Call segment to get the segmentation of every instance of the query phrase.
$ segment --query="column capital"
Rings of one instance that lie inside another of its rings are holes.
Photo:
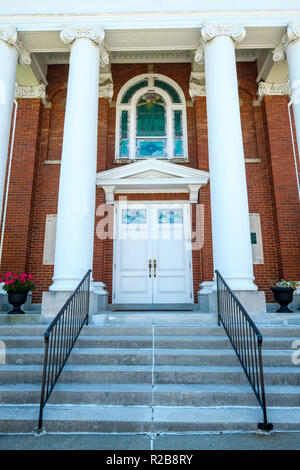
[[[218,25],[208,23],[204,23],[201,29],[201,35],[204,42],[208,41],[218,36],[226,36],[230,37],[233,41],[237,42],[241,42],[246,36],[246,32],[244,26],[240,24],[235,25],[221,24],[216,24]]]
[[[273,52],[273,58],[274,62],[281,62],[285,60],[286,56],[286,49],[289,44],[294,41],[300,38],[300,24],[297,24],[291,23],[289,24],[288,24],[286,32],[283,36],[280,42]]]
[[[12,26],[10,26],[4,30],[1,30],[0,33],[0,40],[1,40],[13,46],[15,46],[17,42],[18,37],[17,36],[17,31],[16,27]]]
[[[109,55],[104,45],[105,32],[103,27],[99,26],[91,28],[83,26],[77,28],[69,25],[65,25],[62,29],[60,33],[60,37],[63,42],[68,45],[72,46],[75,40],[83,38],[89,39],[95,43],[99,47],[100,51],[100,66],[105,66],[109,64]]]
[[[199,62],[203,61],[204,57],[204,47],[205,43],[219,36],[225,36],[229,37],[236,43],[242,42],[246,35],[246,31],[243,25],[239,24],[235,25],[225,24],[218,24],[204,23],[201,28],[201,40],[195,54],[195,62]]]
[[[291,89],[289,80],[288,80],[284,82],[259,82],[258,89],[258,93],[257,93],[260,101],[267,95],[271,96],[274,95],[278,96],[291,95]]]
[[[4,30],[0,30],[0,40],[7,43],[8,44],[15,47],[18,53],[19,61],[20,64],[24,66],[29,66],[31,63],[30,52],[24,47],[22,42],[18,38],[17,28],[14,26],[10,26]]]

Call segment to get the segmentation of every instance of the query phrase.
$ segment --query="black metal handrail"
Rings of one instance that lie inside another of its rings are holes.
[[[216,270],[217,288],[218,316],[218,325],[222,324],[234,349],[256,397],[263,411],[263,423],[258,423],[258,428],[265,431],[269,431],[273,429],[273,425],[267,421],[267,415],[263,368],[262,351],[263,336],[236,296],[223,278],[218,270]]]
[[[57,315],[44,333],[44,344],[45,348],[41,392],[39,417],[38,426],[35,430],[37,434],[42,432],[43,416],[43,410],[50,396],[67,360],[78,337],[85,323],[88,325],[90,282],[91,269],[85,275],[78,286],[65,303]]]

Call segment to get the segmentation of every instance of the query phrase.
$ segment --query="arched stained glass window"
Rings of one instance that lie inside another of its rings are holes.
[[[183,93],[176,83],[164,76],[152,74],[146,74],[129,81],[121,90],[118,97],[117,106],[116,158],[128,158],[132,159],[147,158],[187,158],[186,118],[185,101]]]
[[[166,128],[166,105],[162,97],[156,93],[147,92],[147,93],[141,96],[137,102],[136,121],[136,133],[137,155],[144,157],[152,157],[150,156],[162,157],[166,156],[167,131]]]

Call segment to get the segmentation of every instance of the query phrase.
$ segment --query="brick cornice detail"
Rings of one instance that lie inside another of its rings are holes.
[[[267,95],[282,96],[286,95],[290,96],[291,94],[290,82],[288,81],[284,81],[286,82],[260,82],[258,88],[258,96],[260,101]]]
[[[16,85],[15,90],[15,98],[18,99],[25,99],[23,98],[32,99],[42,99],[44,102],[46,98],[46,86],[43,84],[41,84],[37,86],[29,86],[25,87],[25,86]]]

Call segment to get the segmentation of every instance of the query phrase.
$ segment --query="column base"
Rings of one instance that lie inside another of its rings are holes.
[[[255,316],[266,312],[266,304],[265,295],[264,291],[252,290],[233,290],[234,293],[245,309],[250,316],[254,315]],[[200,285],[201,289],[198,291],[198,302],[200,311],[205,312],[217,312],[217,297],[216,286],[214,282],[205,282]]]
[[[223,276],[226,282],[232,291],[236,292],[239,291],[258,291],[258,287],[254,284],[254,278],[248,278],[236,277],[232,278]]]
[[[93,282],[93,291],[90,295],[90,314],[100,313],[107,310],[108,300],[108,293],[105,289],[105,284],[101,282]]]
[[[41,315],[46,319],[51,319],[55,318],[64,304],[68,299],[73,292],[74,291],[48,291],[44,292],[43,291],[42,300]]]
[[[41,311],[42,317],[49,319],[53,319],[58,313],[70,296],[74,291],[67,290],[65,291],[54,291],[50,291],[43,292],[42,301],[42,307]],[[91,286],[90,297],[89,314],[98,313],[107,310],[108,297],[108,293],[105,289],[105,284],[98,282],[93,282]]]
[[[53,284],[49,287],[49,291],[58,292],[72,292],[76,289],[80,282],[81,282],[82,278],[53,278]]]

